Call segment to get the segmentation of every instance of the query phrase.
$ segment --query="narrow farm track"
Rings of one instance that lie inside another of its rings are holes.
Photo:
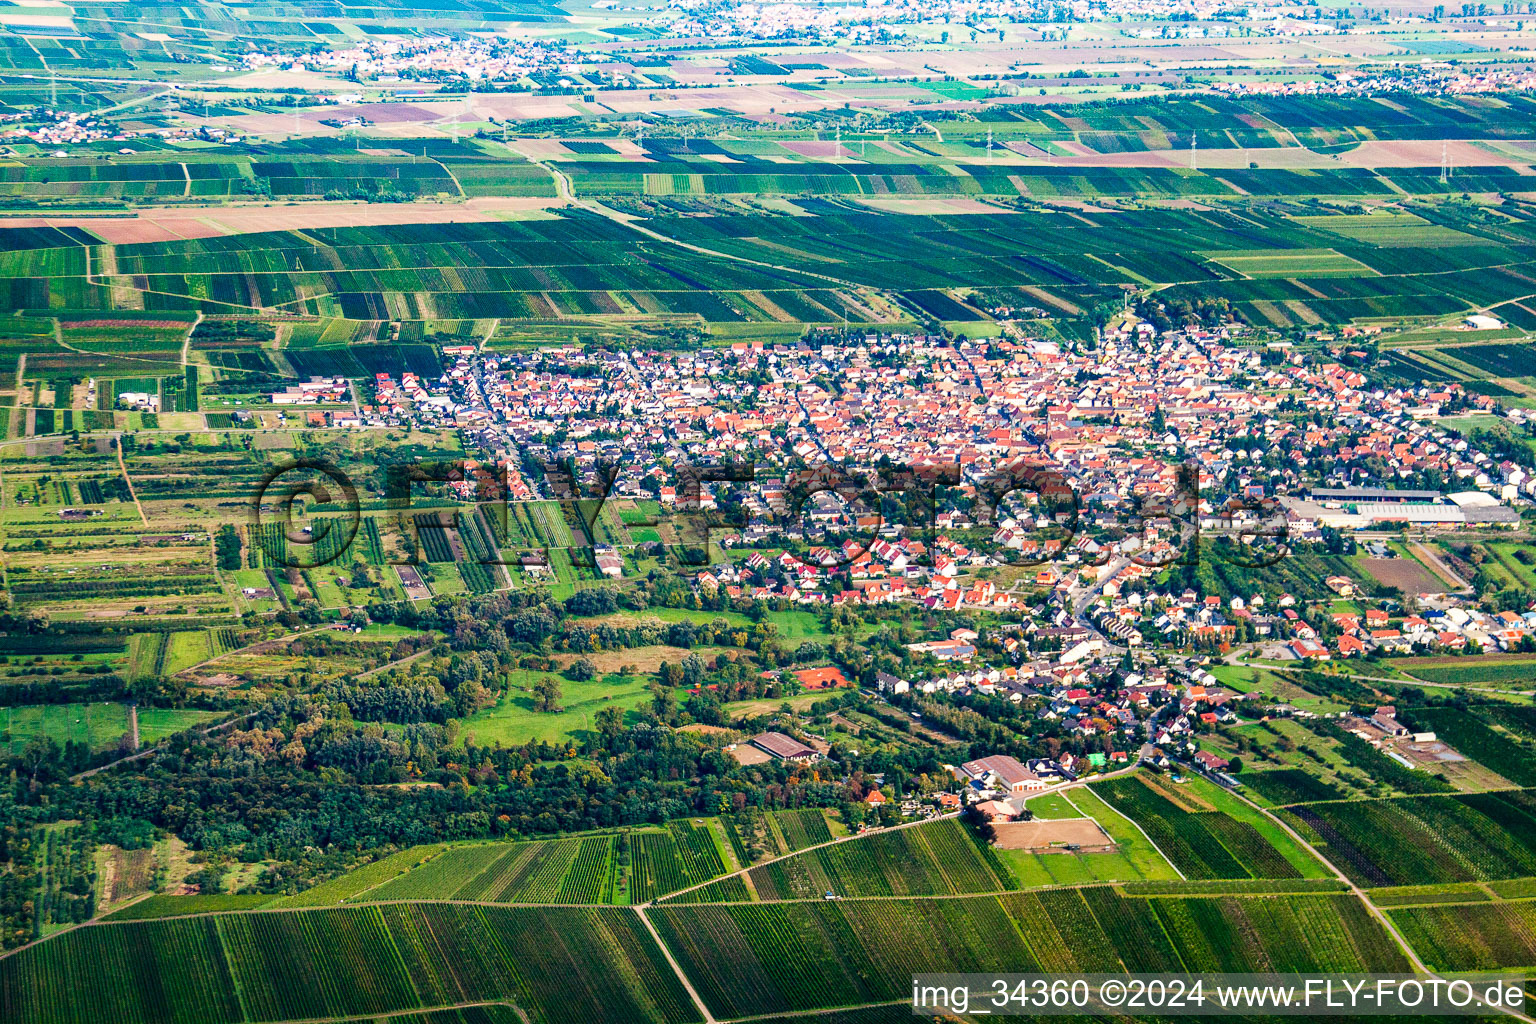
[[[147,515],[136,493],[124,459],[121,433],[113,436],[114,447],[119,468],[131,498],[141,519],[143,525],[150,525]]]
[[[399,660],[384,664],[357,674],[355,679],[365,679],[388,670],[405,666],[431,653],[430,649],[415,653]]]
[[[869,1003],[812,1010],[795,1011],[794,1015],[795,1019],[830,1015],[885,1007],[910,1006],[907,1000],[892,1001]],[[785,1014],[776,1012],[765,1014],[732,1018],[718,1022],[718,1024],[751,1024],[751,1022],[767,1020],[784,1020]]]
[[[766,859],[755,864],[684,888],[672,891],[642,905],[648,907],[683,893],[690,892],[708,885],[733,877],[744,876],[755,868],[762,867],[796,856],[861,838],[861,835],[835,837],[830,841],[806,847],[793,852]],[[905,823],[865,835],[884,834],[918,826],[933,821],[959,817],[961,812],[954,812],[929,819]]]
[[[180,365],[184,369],[188,366],[191,340],[199,325],[203,322],[204,314],[199,310],[194,321],[185,334],[180,352]]]
[[[635,911],[657,945],[679,981],[702,1016],[705,1024],[719,1024],[693,985],[691,981],[676,960],[672,952],[646,914],[644,906],[636,906]]]

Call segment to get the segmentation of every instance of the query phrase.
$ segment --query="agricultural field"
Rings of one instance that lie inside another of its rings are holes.
[[[370,891],[424,864],[451,848],[444,843],[411,847],[386,855],[368,864],[281,900],[280,905],[294,907],[314,907],[338,905],[356,900],[366,902]]]
[[[1400,545],[1392,545],[1398,557],[1386,558],[1357,557],[1356,561],[1364,573],[1384,586],[1394,588],[1404,594],[1441,593],[1447,591],[1447,584],[1427,566],[1422,563]]]
[[[1478,763],[1520,786],[1536,786],[1536,765],[1533,761],[1533,745],[1536,741],[1536,710],[1530,707],[1490,705],[1479,708],[1417,708],[1410,711],[1411,719],[1421,731],[1435,732],[1439,738]]]
[[[963,826],[951,819],[907,828],[889,830],[832,845],[826,845],[753,868],[746,877],[750,888],[761,901],[818,898],[829,892],[841,896],[893,896],[950,894],[999,891],[1016,887],[1016,883],[992,849],[977,842]]]
[[[106,925],[76,930],[0,960],[0,1000],[13,1022],[80,1024],[101,1020],[219,1022],[371,1016],[463,1002],[510,1002],[543,1019],[598,1021],[616,1019],[682,1024],[699,1018],[638,917],[628,910],[397,904],[385,907],[224,914]],[[399,950],[397,957],[379,958],[382,947]]]
[[[668,235],[711,251],[658,250],[659,267],[631,259],[644,237],[615,222],[580,213],[516,223],[438,225],[430,243],[405,226],[343,227],[242,234],[215,248],[202,239],[113,245],[112,289],[85,290],[82,263],[55,271],[51,287],[60,304],[88,309],[70,324],[94,325],[122,315],[106,306],[112,295],[153,296],[169,317],[188,317],[192,311],[251,319],[278,308],[327,322],[363,325],[377,320],[534,323],[581,317],[622,336],[639,320],[701,323],[710,326],[900,322],[906,318],[870,290],[895,289],[904,304],[940,321],[981,321],[985,314],[950,297],[951,293],[1034,289],[1058,309],[1082,309],[1127,282],[1168,284],[1174,298],[1225,298],[1249,321],[1264,326],[1443,317],[1498,297],[1499,267],[1520,261],[1507,239],[1452,231],[1465,258],[1447,269],[1443,241],[1427,235],[1410,249],[1403,234],[1365,231],[1348,216],[1291,218],[1251,211],[1270,249],[1254,251],[1249,231],[1175,210],[1120,211],[1110,220],[1088,212],[1070,230],[1047,215],[974,211],[964,216],[917,218],[868,210],[819,208],[793,216],[652,218]],[[913,180],[983,192],[997,182],[1016,197],[1021,174],[1034,187],[1072,196],[1081,188],[1175,193],[1200,180],[1150,168],[1131,174],[1108,169],[1012,168],[1001,174],[973,166],[959,176],[936,165]],[[52,339],[44,333],[26,365],[55,375],[181,376],[179,320],[165,320],[121,352],[85,345],[51,353]],[[378,340],[340,348],[323,327],[313,339],[296,333],[284,356],[295,373],[363,377],[436,367],[430,345]],[[623,165],[607,162],[570,167],[578,191],[603,191],[603,182],[701,180],[706,193],[727,182],[753,193],[856,180],[786,172],[809,164],[768,164],[773,172],[717,174],[718,163],[670,174],[662,164]],[[1522,376],[1517,347],[1478,345],[1451,350],[1501,376]],[[269,357],[261,347],[230,348],[221,336],[216,358],[232,370],[257,372]],[[12,274],[36,277],[45,254],[79,252],[67,247],[16,253]],[[1032,240],[1027,260],[998,261],[994,256],[1010,237]],[[1204,179],[1215,192],[1232,196],[1244,172]],[[206,393],[178,392],[166,414],[194,404],[208,409]],[[735,258],[753,259],[780,269],[747,276]],[[395,255],[388,268],[369,261],[379,246]],[[684,275],[695,287],[680,290],[675,275]],[[473,273],[445,272],[456,265],[473,266]],[[881,254],[851,262],[848,252]],[[831,271],[838,283],[807,275]]]
[[[1297,895],[1281,897],[1129,897],[1105,886],[966,898],[827,901],[724,905],[665,905],[650,912],[656,926],[713,1013],[729,1017],[797,1011],[900,999],[909,992],[913,972],[931,971],[979,972],[1396,970],[1407,964],[1397,948],[1356,899],[1342,895]]]
[[[1462,903],[1449,906],[1422,905],[1389,910],[1390,918],[1432,969],[1449,971],[1467,971],[1536,968],[1536,901],[1501,901]]]
[[[1181,787],[1139,774],[1093,786],[1094,792],[1110,806],[1131,818],[1186,879],[1215,879],[1323,877],[1324,867],[1269,821],[1210,784],[1191,783]]]
[[[1315,803],[1288,808],[1283,815],[1308,841],[1359,884],[1366,886],[1389,886],[1511,879],[1536,875],[1536,830],[1532,824],[1536,806],[1530,790],[1517,790],[1479,794],[1404,797],[1380,800]]]

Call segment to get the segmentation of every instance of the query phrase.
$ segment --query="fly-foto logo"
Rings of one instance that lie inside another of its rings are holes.
[[[383,481],[366,503],[347,472],[327,460],[307,458],[276,466],[263,477],[249,509],[250,540],[271,567],[308,568],[357,559],[360,535],[371,547],[367,554],[390,564],[414,566],[433,551],[486,565],[550,565],[553,548],[564,549],[573,565],[596,568],[599,554],[618,547],[652,545],[663,563],[681,573],[700,572],[719,562],[720,544],[733,538],[782,551],[787,567],[821,575],[849,571],[869,562],[874,552],[898,544],[904,568],[944,570],[958,550],[980,565],[1034,568],[1065,562],[1084,569],[1118,562],[1155,570],[1198,561],[1204,552],[1247,570],[1272,566],[1290,553],[1286,511],[1270,496],[1202,497],[1196,466],[1178,465],[1173,481],[1123,493],[1084,495],[1071,479],[1052,466],[1022,462],[979,470],[954,463],[853,467],[834,462],[794,467],[750,461],[659,465],[639,475],[632,466],[606,461],[497,463],[464,459],[388,464],[369,475]],[[467,517],[478,518],[474,544],[452,541]],[[659,537],[664,526],[668,541],[632,542],[628,529],[647,529]],[[538,469],[537,498],[526,482],[532,467]],[[633,486],[638,478],[654,486],[649,492]],[[512,478],[525,486],[515,499]]]

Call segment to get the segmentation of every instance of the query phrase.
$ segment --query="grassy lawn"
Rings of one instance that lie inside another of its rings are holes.
[[[13,754],[19,753],[34,736],[49,736],[62,746],[69,741],[88,745],[93,751],[118,744],[128,730],[128,707],[122,703],[103,702],[90,704],[26,705],[5,708],[0,714],[0,724],[5,728],[8,739],[0,747]],[[140,708],[139,715],[141,745],[149,745],[201,722],[219,717],[217,712],[175,709]]]
[[[653,619],[668,623],[688,621],[704,625],[721,619],[732,625],[749,629],[755,624],[753,618],[738,612],[652,607],[640,612],[621,612],[591,620],[621,625],[632,624],[647,619]],[[763,615],[762,622],[774,626],[778,635],[793,646],[808,640],[829,641],[835,634],[824,624],[818,612],[799,609],[781,611],[769,611]],[[860,624],[853,630],[856,636],[865,636],[875,631],[875,624]]]
[[[214,653],[206,629],[171,633],[168,639],[169,650],[166,656],[164,668],[168,676],[212,658]]]
[[[461,738],[473,737],[477,744],[519,745],[540,740],[555,742],[571,737],[577,732],[595,729],[597,711],[612,706],[631,711],[647,704],[650,699],[646,677],[609,675],[587,682],[575,682],[561,677],[562,691],[561,710],[556,712],[534,711],[535,699],[531,689],[535,681],[549,674],[523,670],[510,673],[513,689],[494,706],[474,714],[462,721]]]
[[[1326,713],[1348,709],[1345,704],[1334,702],[1310,692],[1270,670],[1260,666],[1236,665],[1217,665],[1210,667],[1210,671],[1222,685],[1243,692],[1256,691],[1269,694],[1278,699],[1299,708],[1319,713]]]
[[[1083,813],[1067,800],[1065,794],[1052,792],[1031,798],[1026,802],[1029,809],[1037,819],[1059,819],[1084,817]]]
[[[364,641],[396,640],[424,635],[424,631],[410,627],[389,623],[371,623],[356,634],[350,631],[337,632],[336,637],[343,639],[352,639]]]
[[[138,713],[141,746],[146,746],[207,721],[221,717],[221,713],[191,709],[141,708]]]
[[[759,716],[776,712],[786,704],[796,711],[804,711],[817,702],[836,695],[837,691],[817,691],[784,698],[746,700],[723,704],[723,712],[728,719],[735,720]]]

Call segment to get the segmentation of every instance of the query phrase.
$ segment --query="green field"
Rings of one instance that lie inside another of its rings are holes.
[[[462,734],[481,744],[499,743],[510,746],[541,740],[553,741],[595,729],[597,713],[605,707],[617,707],[627,712],[649,704],[648,679],[640,676],[606,675],[583,683],[561,678],[562,695],[561,710],[552,712],[537,711],[532,686],[537,679],[550,674],[520,670],[510,673],[513,688],[496,705],[468,716],[463,723]]]
[[[116,745],[127,735],[129,724],[127,705],[119,703],[31,705],[4,708],[0,713],[10,752],[19,753],[34,736],[45,736],[62,745],[72,742],[97,750]],[[141,745],[149,745],[201,722],[220,717],[219,713],[189,709],[139,708],[138,713]]]

